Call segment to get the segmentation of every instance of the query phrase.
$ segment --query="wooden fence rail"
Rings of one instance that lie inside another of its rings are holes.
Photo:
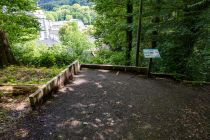
[[[50,96],[52,92],[57,90],[60,86],[64,85],[64,83],[70,79],[72,79],[74,75],[78,73],[80,69],[80,66],[79,61],[75,61],[70,65],[58,75],[51,80],[46,84],[44,85],[34,93],[29,96],[30,102],[30,106],[31,104],[32,109],[36,109],[36,107],[40,105],[46,100],[48,96]]]

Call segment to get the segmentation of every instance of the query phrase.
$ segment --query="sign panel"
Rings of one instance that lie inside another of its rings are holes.
[[[158,50],[159,49],[144,49],[143,51],[145,59],[146,58],[161,58],[160,54]]]

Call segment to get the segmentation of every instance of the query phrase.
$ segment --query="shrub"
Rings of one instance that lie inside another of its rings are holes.
[[[96,51],[96,55],[95,57],[91,57],[91,58],[87,60],[86,58],[86,61],[84,60],[87,64],[88,63],[101,64],[105,64],[120,65],[124,65],[125,61],[124,53],[122,52],[113,52],[109,50],[107,50],[103,49],[105,50],[101,50],[97,52]]]
[[[13,52],[17,60],[18,61],[22,64],[26,65],[43,66],[47,67],[56,66],[61,66],[68,65],[77,58],[77,55],[68,47],[63,45],[59,45],[59,44],[52,47],[45,46],[43,45],[35,46],[35,42],[31,42],[29,43],[24,44],[26,45],[20,46],[21,45],[13,47]]]

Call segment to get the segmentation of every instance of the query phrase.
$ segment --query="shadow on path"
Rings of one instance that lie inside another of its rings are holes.
[[[207,89],[187,87],[169,80],[159,80],[145,79],[140,76],[131,74],[111,72],[104,70],[92,70],[84,69],[75,79],[57,92],[50,101],[47,102],[40,110],[33,112],[25,118],[21,119],[17,126],[11,131],[1,136],[0,137],[2,139],[19,139],[34,140],[41,139],[50,140],[54,139],[63,140],[134,140],[159,140],[178,139],[182,140],[187,139],[210,139],[210,93]]]

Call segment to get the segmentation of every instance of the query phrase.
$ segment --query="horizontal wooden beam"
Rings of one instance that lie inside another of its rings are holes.
[[[47,98],[47,97],[51,95],[52,92],[57,90],[60,86],[64,85],[66,81],[73,78],[73,75],[78,74],[78,73],[80,69],[79,61],[75,61],[64,70],[58,75],[51,80],[46,84],[44,85],[34,93],[29,96],[31,106],[33,110],[37,108],[37,106],[41,105]]]
[[[162,73],[161,73],[152,73],[150,74],[154,77],[165,78],[174,80],[179,81],[181,81],[187,78],[186,77],[185,75],[177,74]]]
[[[112,65],[108,65],[94,64],[81,64],[81,68],[85,68],[96,69],[102,69],[107,70],[120,71],[129,72],[136,73],[140,74],[147,75],[148,71],[148,68],[147,67],[143,67],[127,66]]]

